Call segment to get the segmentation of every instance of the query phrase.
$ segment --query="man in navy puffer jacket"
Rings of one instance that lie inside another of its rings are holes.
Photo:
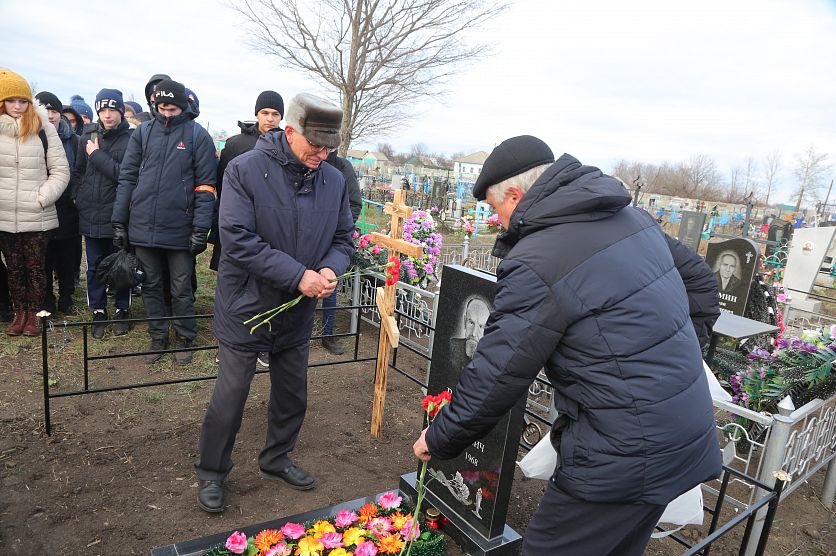
[[[473,190],[476,199],[486,199],[496,209],[505,232],[497,239],[494,254],[504,259],[498,267],[494,309],[472,360],[463,371],[449,404],[415,443],[414,452],[421,458],[452,458],[487,432],[525,393],[540,369],[544,368],[554,388],[555,404],[560,416],[552,433],[560,461],[524,537],[524,555],[642,555],[650,534],[668,502],[696,485],[720,475],[721,458],[709,392],[696,331],[706,329],[697,319],[716,320],[716,289],[705,294],[694,321],[685,283],[705,283],[711,270],[693,254],[694,264],[675,263],[666,236],[648,213],[630,206],[631,197],[620,181],[565,154],[555,161],[548,145],[529,135],[503,141],[488,158]],[[693,275],[683,279],[678,268]]]
[[[193,270],[193,257],[206,249],[208,232],[211,226],[215,199],[216,159],[213,141],[206,130],[196,124],[188,111],[189,103],[183,84],[169,80],[161,80],[155,87],[156,111],[151,120],[142,124],[132,135],[121,166],[117,193],[112,216],[115,244],[120,247],[133,246],[146,275],[142,295],[147,316],[152,319],[166,316],[162,282],[164,259],[168,266],[172,299],[172,316],[194,316],[194,300],[191,282]],[[148,322],[151,343],[149,351],[157,352],[167,348],[169,343],[169,321],[152,320]],[[178,349],[190,347],[196,335],[196,325],[193,318],[182,318],[173,321]],[[191,352],[177,352],[174,358],[179,365],[191,362]],[[163,354],[153,353],[145,356],[149,364],[159,360]]]
[[[261,474],[265,479],[279,480],[300,491],[314,488],[315,479],[290,460],[307,408],[307,368],[310,337],[317,300],[329,297],[336,287],[336,277],[346,271],[354,252],[353,235],[354,225],[344,178],[340,171],[324,162],[329,152],[339,146],[342,110],[325,100],[302,92],[288,104],[285,131],[273,130],[260,136],[254,149],[231,160],[223,176],[224,189],[219,214],[219,226],[222,245],[215,297],[214,332],[219,341],[219,374],[201,432],[197,473],[201,481],[197,505],[206,512],[222,512],[225,508],[223,483],[233,467],[231,455],[259,352],[268,352],[271,384],[267,421],[267,440],[258,460]],[[304,296],[298,304],[275,317],[270,324],[250,332],[254,323],[244,324],[250,318],[300,296]]]

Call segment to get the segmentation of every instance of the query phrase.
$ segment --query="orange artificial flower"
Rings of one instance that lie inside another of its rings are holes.
[[[400,531],[408,520],[412,519],[412,514],[405,515],[400,512],[396,512],[389,516],[392,522],[393,526],[396,530]]]
[[[343,542],[346,547],[349,547],[353,545],[358,545],[364,542],[365,540],[366,531],[364,529],[356,527],[352,527],[343,532]]]
[[[314,537],[306,536],[298,540],[298,545],[294,553],[297,556],[319,556],[324,549],[324,544]]]
[[[317,538],[318,538],[327,533],[332,532],[336,532],[334,525],[329,522],[325,520],[320,520],[315,523],[311,528],[307,530],[307,533]]]
[[[378,509],[375,505],[371,503],[367,503],[359,509],[359,523],[364,524],[370,520],[373,516],[377,515]]]
[[[404,546],[404,542],[399,534],[390,534],[380,538],[378,542],[378,548],[381,553],[388,554],[398,554]]]
[[[284,539],[284,534],[280,531],[272,529],[267,529],[258,533],[254,539],[254,546],[261,552],[266,552],[276,544]]]

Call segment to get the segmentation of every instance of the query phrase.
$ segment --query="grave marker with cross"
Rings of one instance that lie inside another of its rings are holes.
[[[382,433],[383,415],[387,383],[388,364],[390,349],[397,346],[399,341],[399,332],[394,316],[397,284],[377,288],[376,303],[380,316],[380,331],[377,357],[371,429],[372,436],[376,438]],[[389,236],[376,232],[371,233],[373,242],[387,249],[387,259],[393,256],[398,257],[402,254],[417,258],[423,256],[423,246],[402,240],[403,220],[410,218],[414,209],[404,204],[406,192],[402,190],[396,190],[392,203],[386,203],[383,210],[391,216]]]

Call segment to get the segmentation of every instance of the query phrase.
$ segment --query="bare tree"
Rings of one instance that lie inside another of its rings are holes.
[[[803,201],[806,199],[818,200],[820,188],[824,177],[831,167],[827,163],[828,153],[818,153],[812,144],[803,154],[797,156],[795,168],[792,173],[797,180],[797,188],[792,196],[796,201],[795,212],[798,212]]]
[[[763,172],[764,185],[766,189],[766,196],[765,205],[769,207],[769,199],[773,188],[776,184],[782,165],[782,156],[780,150],[776,149],[764,159]]]
[[[445,83],[461,63],[477,59],[491,52],[486,44],[468,44],[465,40],[466,32],[478,27],[504,10],[507,4],[482,0],[324,0],[304,11],[295,0],[244,0],[229,6],[242,15],[252,30],[251,47],[278,58],[281,64],[315,78],[337,91],[344,116],[341,132],[341,154],[345,153],[353,140],[385,134],[415,115],[416,100],[424,96],[436,97],[443,92]]]
[[[395,156],[395,152],[393,147],[389,142],[377,143],[377,151],[385,155],[390,161]]]

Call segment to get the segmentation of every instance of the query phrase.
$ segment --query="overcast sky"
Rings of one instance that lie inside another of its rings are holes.
[[[450,153],[492,149],[498,142],[513,135],[532,134],[544,139],[556,153],[567,152],[608,172],[619,159],[660,163],[682,161],[700,153],[713,157],[724,174],[750,156],[761,162],[772,150],[781,149],[784,165],[777,200],[787,199],[793,186],[791,172],[798,155],[812,144],[836,161],[836,1],[817,0],[516,0],[508,11],[469,38],[490,42],[497,54],[464,67],[445,97],[426,100],[418,118],[384,140],[405,151],[414,143],[425,143],[430,151]],[[0,64],[20,73],[41,90],[50,90],[66,104],[72,94],[82,94],[91,106],[99,88],[114,87],[142,104],[143,85],[153,73],[167,73],[196,91],[203,111],[198,121],[211,130],[235,131],[237,119],[252,119],[255,96],[264,89],[278,90],[287,101],[301,90],[334,95],[312,79],[279,67],[275,60],[247,48],[241,18],[218,0],[115,3],[111,1],[0,0]],[[379,140],[371,139],[364,144],[373,148]]]

